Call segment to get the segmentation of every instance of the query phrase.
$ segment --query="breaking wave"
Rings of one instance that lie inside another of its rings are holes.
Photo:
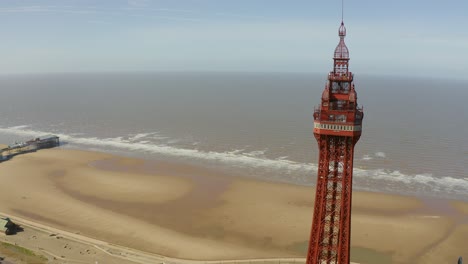
[[[363,155],[363,158],[362,156],[361,160],[366,161],[373,160],[375,158],[384,159],[388,158],[387,157],[386,153],[382,152],[376,152],[372,155],[368,154]]]
[[[375,155],[375,157],[382,158],[386,158],[386,154],[383,152],[377,152],[373,155]]]
[[[131,135],[124,137],[107,138],[87,137],[77,134],[57,134],[62,140],[72,146],[85,147],[89,149],[105,151],[107,150],[128,151],[153,154],[193,161],[197,161],[219,165],[227,165],[232,168],[267,171],[263,178],[270,180],[277,180],[301,184],[312,184],[310,174],[316,173],[317,165],[310,163],[302,163],[290,160],[285,156],[273,159],[266,156],[266,150],[247,152],[243,149],[221,152],[209,151],[171,146],[168,142],[177,141],[170,138],[162,136],[155,132],[153,133],[143,133]],[[437,177],[429,173],[422,174],[408,175],[396,170],[374,169],[365,169],[354,167],[354,180],[357,189],[366,190],[373,190],[409,194],[420,194],[451,198],[460,198],[467,200],[468,178]],[[49,132],[33,130],[28,126],[15,126],[13,127],[0,128],[0,133],[32,138]],[[373,157],[386,158],[385,152],[375,152]],[[372,159],[371,155],[366,155],[361,159],[365,160]],[[162,140],[167,140],[164,144]],[[162,143],[154,143],[159,141]]]
[[[286,169],[290,171],[310,171],[317,167],[312,164],[305,164],[283,159],[269,159],[264,157],[265,151],[254,151],[245,153],[241,150],[225,152],[203,151],[195,149],[181,148],[163,144],[147,143],[147,140],[137,141],[139,139],[143,139],[156,133],[139,134],[129,137],[102,138],[92,137],[78,137],[67,134],[54,133],[61,138],[61,140],[70,144],[83,145],[95,147],[101,147],[105,150],[110,147],[115,149],[137,151],[147,153],[160,154],[175,157],[215,161],[235,165],[251,166],[255,167],[275,169]],[[27,126],[0,128],[0,133],[5,133],[28,137],[36,137],[43,134],[48,134],[48,132],[26,129]],[[169,139],[169,144],[178,140]]]

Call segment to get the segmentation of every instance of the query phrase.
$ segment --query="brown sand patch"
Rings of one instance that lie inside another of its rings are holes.
[[[434,244],[444,238],[450,231],[453,226],[453,221],[449,218],[445,217],[435,218],[426,218],[422,216],[413,216],[409,215],[392,217],[375,215],[368,215],[354,214],[352,218],[352,242],[353,246],[373,249],[379,252],[388,253],[392,254],[393,263],[409,263],[430,245]]]
[[[224,233],[241,233],[246,237],[243,239],[267,247],[272,247],[285,250],[292,244],[305,240],[308,236],[311,221],[312,213],[311,207],[305,207],[311,204],[307,201],[313,199],[313,189],[308,187],[302,187],[283,184],[277,184],[264,182],[250,181],[236,181],[231,187],[222,197],[224,204],[207,212],[206,215],[215,217],[209,217],[209,221],[204,225],[223,227]],[[294,254],[292,251],[288,254]]]
[[[300,252],[304,254],[304,247],[298,247],[308,240],[311,224],[314,192],[312,188],[272,183],[249,181],[237,181],[223,197],[225,204],[209,212],[223,217],[212,218],[206,225],[211,226],[222,226],[224,233],[256,230],[248,234],[249,242],[259,244],[262,240],[265,246],[285,250],[288,254],[296,255]],[[421,204],[418,200],[410,197],[397,197],[383,194],[367,193],[355,193],[353,206],[352,241],[353,246],[372,249],[383,254],[394,254],[397,261],[408,261],[415,256],[429,244],[439,240],[452,225],[449,218],[426,218],[407,215],[407,211],[411,209],[417,209]],[[238,215],[247,215],[251,216],[251,221],[242,221]],[[373,214],[363,214],[364,210]]]
[[[27,218],[114,243],[174,257],[198,259],[226,259],[293,256],[304,257],[304,242],[308,240],[311,225],[314,188],[249,180],[227,176],[220,172],[187,165],[122,158],[99,153],[63,150],[46,150],[21,156],[0,165],[0,179],[5,187],[0,194],[0,207],[3,211],[18,213]],[[418,199],[381,194],[354,192],[352,245],[392,255],[396,263],[407,263],[429,247],[437,246],[438,241],[442,241],[453,226],[449,217],[427,218],[412,211],[417,211],[421,205]],[[461,250],[462,245],[454,244],[453,248]]]
[[[72,171],[61,177],[55,177],[56,181],[70,191],[74,191],[86,196],[99,198],[117,202],[142,203],[162,203],[182,197],[189,192],[191,185],[188,181],[178,178],[161,175],[149,175],[133,173],[119,172],[98,171],[90,168],[85,168]]]
[[[468,225],[464,224],[456,227],[440,244],[436,245],[432,248],[428,249],[423,256],[419,259],[417,263],[425,264],[426,263],[456,263],[459,256],[463,256],[465,259],[468,255],[468,248],[467,244],[468,234]]]
[[[452,204],[456,209],[459,213],[466,215],[468,215],[468,203],[466,202],[457,201],[453,201]]]
[[[109,155],[97,155],[87,152],[46,150],[30,155],[20,156],[8,163],[3,163],[0,167],[0,179],[4,185],[9,187],[0,192],[0,206],[4,211],[14,213],[24,213],[23,218],[38,216],[36,221],[55,226],[59,222],[60,226],[72,232],[79,232],[86,235],[126,246],[170,256],[200,259],[220,259],[256,256],[268,257],[276,254],[268,249],[264,251],[245,245],[207,239],[203,237],[184,234],[183,230],[188,230],[192,225],[189,219],[196,219],[191,213],[216,203],[207,202],[211,197],[207,189],[217,186],[207,182],[206,188],[191,188],[187,195],[193,194],[198,199],[192,199],[182,203],[180,199],[173,200],[172,205],[166,205],[166,211],[159,210],[163,207],[157,208],[158,203],[151,203],[151,197],[148,197],[148,204],[136,202],[129,204],[114,201],[112,197],[100,197],[98,189],[92,199],[86,200],[70,194],[69,192],[79,193],[79,190],[66,190],[59,184],[69,176],[89,168],[85,165],[100,158],[106,159]],[[162,226],[149,219],[156,216],[163,216]],[[151,184],[146,176],[139,179],[137,175],[133,179]],[[180,191],[177,186],[167,185],[174,192]],[[95,188],[91,182],[88,186],[84,185],[83,188]],[[50,163],[50,159],[54,160],[54,153],[59,161]],[[96,170],[96,173],[111,173],[104,171]],[[106,199],[115,207],[108,206]],[[177,225],[170,223],[177,219]],[[179,231],[175,226],[185,228]],[[166,226],[174,226],[172,230]],[[195,208],[190,210],[190,205]],[[67,187],[71,186],[62,184]]]
[[[144,173],[149,177],[153,179],[159,179],[154,184],[162,183],[158,175],[173,175],[169,179],[174,180],[178,180],[190,183],[190,188],[176,199],[167,200],[163,203],[155,203],[148,199],[144,201],[136,202],[131,200],[123,201],[116,201],[103,196],[89,195],[71,188],[70,185],[59,184],[58,186],[69,195],[79,200],[94,204],[100,207],[121,212],[127,215],[141,219],[154,224],[160,225],[192,235],[196,235],[201,237],[205,237],[207,233],[201,233],[198,229],[193,227],[196,223],[205,221],[202,217],[202,213],[209,209],[223,204],[219,197],[228,188],[232,181],[232,177],[220,177],[219,172],[189,165],[182,165],[178,166],[170,163],[162,162],[121,162],[120,159],[109,159],[93,162],[92,166],[106,172],[116,172],[123,171],[132,173],[132,181],[140,179],[133,177],[135,174]],[[169,184],[171,192],[181,193],[173,188],[173,184]]]
[[[353,195],[353,210],[356,212],[361,212],[365,213],[368,212],[384,214],[401,214],[411,212],[416,210],[422,207],[423,203],[419,200],[413,197],[403,196],[389,195],[381,193],[373,193],[359,192]]]

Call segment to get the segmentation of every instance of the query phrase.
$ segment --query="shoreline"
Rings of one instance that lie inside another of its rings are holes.
[[[268,179],[263,176],[248,176],[246,171],[238,172],[235,168],[225,169],[224,165],[219,167],[185,160],[175,160],[167,157],[153,158],[144,157],[139,155],[127,155],[121,151],[101,150],[81,148],[74,145],[73,147],[64,149],[66,150],[101,153],[115,157],[119,157],[124,159],[139,160],[151,163],[152,162],[161,162],[165,164],[171,164],[175,166],[185,165],[197,168],[204,168],[207,170],[220,172],[221,175],[240,179],[272,183],[277,184],[282,184],[303,187],[310,187],[315,188],[315,184],[309,184],[297,182],[291,180],[277,179],[279,178],[272,179]],[[433,201],[458,201],[468,204],[468,195],[464,198],[459,197],[435,196],[426,195],[418,193],[395,193],[390,191],[380,190],[371,191],[364,189],[358,189],[353,186],[353,191],[361,193],[382,194],[392,196],[399,196],[413,198],[424,201],[430,204]],[[116,169],[111,166],[102,165],[102,161],[100,161],[100,167],[109,170]],[[315,179],[317,176],[316,170],[309,175]],[[357,169],[363,170],[366,168],[357,167]]]
[[[0,178],[9,189],[0,194],[0,211],[73,232],[121,245],[167,256],[205,260],[214,259],[241,259],[303,256],[312,218],[313,188],[289,184],[268,182],[232,175],[226,175],[219,171],[186,164],[144,160],[117,156],[104,153],[63,149],[51,149],[16,157],[0,165]],[[440,203],[430,207],[432,202],[417,198],[377,193],[355,192],[353,196],[353,220],[352,247],[369,249],[384,255],[390,255],[400,263],[407,263],[416,259],[435,260],[448,254],[436,255],[430,253],[458,241],[458,235],[467,233],[468,206],[466,202],[436,199]],[[383,237],[393,240],[382,243],[376,242]],[[458,244],[454,244],[450,254],[456,254]],[[440,210],[449,206],[453,211]]]
[[[64,139],[65,148],[89,151],[97,151],[130,158],[156,160],[173,161],[228,171],[233,174],[255,175],[255,179],[302,185],[313,186],[316,178],[310,175],[316,175],[317,157],[304,160],[300,158],[289,158],[273,151],[269,154],[265,154],[263,150],[246,151],[227,148],[216,149],[177,145],[163,144],[151,140],[153,133],[130,134],[113,138],[100,138],[59,133],[58,135]],[[445,174],[430,166],[425,169],[424,165],[408,167],[408,163],[394,163],[394,157],[385,158],[385,152],[367,153],[372,161],[362,163],[362,159],[356,157],[354,171],[354,190],[383,192],[390,194],[434,198],[462,200],[468,202],[468,197],[465,192],[468,188],[468,181],[463,177],[464,171],[458,169],[458,173]],[[28,138],[49,132],[36,130],[26,125],[13,127],[0,128],[1,135],[14,135]],[[409,156],[408,161],[413,160]]]

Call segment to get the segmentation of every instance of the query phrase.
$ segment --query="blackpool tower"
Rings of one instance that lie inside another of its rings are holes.
[[[314,212],[307,258],[307,264],[350,264],[350,257],[351,211],[353,166],[354,147],[361,135],[363,111],[357,104],[357,96],[353,81],[353,75],[349,70],[349,52],[344,40],[347,33],[343,21],[338,31],[340,40],[335,50],[333,71],[330,72],[321,98],[321,104],[314,112],[314,135],[318,143],[319,157]]]

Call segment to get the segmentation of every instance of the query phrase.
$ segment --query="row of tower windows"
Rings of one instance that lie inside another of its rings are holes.
[[[347,94],[349,92],[349,88],[350,86],[348,82],[332,82],[332,93],[337,93],[339,92]]]
[[[315,128],[324,129],[336,130],[351,131],[360,131],[361,127],[359,126],[349,126],[337,125],[323,124],[319,123],[315,123],[314,126]]]

